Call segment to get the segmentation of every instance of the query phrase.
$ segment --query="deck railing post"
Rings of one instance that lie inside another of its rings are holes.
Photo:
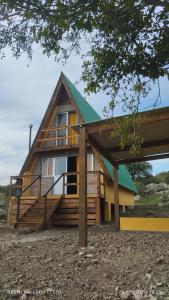
[[[11,175],[10,178],[10,182],[9,193],[8,198],[10,199],[12,195],[12,179],[13,179]]]
[[[63,193],[61,194],[65,195],[65,174],[63,174]]]
[[[16,221],[18,222],[19,221],[20,211],[20,197],[18,197],[17,200],[17,208]]]
[[[118,180],[118,164],[114,164],[113,167],[114,186],[114,211],[115,227],[115,231],[119,231],[120,229],[120,221],[119,204],[119,197]]]
[[[101,224],[101,210],[100,206],[101,196],[101,179],[100,172],[97,172],[97,198],[96,202],[97,200],[96,205],[96,216],[97,224]]]
[[[47,195],[45,195],[44,200],[44,228],[46,228],[47,222]]]
[[[40,174],[39,179],[39,195],[41,199],[42,191],[41,192],[42,188],[41,182],[42,184],[41,179],[42,179],[41,176]]]
[[[86,147],[87,149],[86,142],[86,130],[84,126],[80,126],[80,134],[79,153],[79,167],[80,171],[79,178],[79,243],[80,247],[86,247],[87,245],[87,154]]]

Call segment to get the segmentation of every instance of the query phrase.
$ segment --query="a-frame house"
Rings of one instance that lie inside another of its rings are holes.
[[[77,124],[100,120],[101,118],[82,96],[75,87],[62,72],[37,134],[19,176],[11,176],[11,184],[8,214],[8,223],[20,227],[42,227],[48,225],[58,226],[59,225],[77,225],[79,222],[79,203],[80,199],[79,190],[79,174],[81,170],[79,168],[79,138],[73,130],[71,126]],[[103,157],[98,154],[94,148],[93,149],[88,142],[87,147],[87,189],[88,197],[87,212],[88,224],[99,224],[105,221],[111,221],[113,218],[113,182],[112,165]],[[121,207],[130,206],[134,205],[134,195],[137,191],[128,171],[125,166],[120,166],[119,171],[119,195]]]

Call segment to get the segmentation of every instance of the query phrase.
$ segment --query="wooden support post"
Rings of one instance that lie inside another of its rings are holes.
[[[40,174],[39,181],[39,194],[41,200],[42,192],[42,178]]]
[[[97,172],[96,177],[97,175],[97,191],[96,206],[96,222],[97,224],[101,224],[101,179],[100,172]]]
[[[120,222],[119,205],[119,197],[118,180],[118,164],[114,164],[113,167],[114,184],[114,211],[115,227],[115,231],[119,231],[120,229]]]
[[[80,128],[80,132],[79,151],[79,167],[80,171],[79,180],[79,243],[80,247],[86,247],[87,245],[87,162],[86,143],[86,131],[85,127],[81,126]]]
[[[65,174],[63,174],[63,190],[62,193],[64,197],[65,194]],[[66,194],[67,194],[67,193],[66,192]]]
[[[16,221],[19,222],[20,212],[20,197],[18,197],[17,200],[17,206],[16,217]]]
[[[47,195],[45,195],[44,200],[44,219],[43,224],[45,229],[46,229],[47,223]]]

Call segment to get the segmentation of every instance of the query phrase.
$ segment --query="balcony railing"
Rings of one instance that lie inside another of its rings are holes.
[[[15,196],[16,198],[21,195],[21,196],[25,196],[25,194],[27,191],[29,196],[37,196],[45,194],[48,189],[52,190],[51,191],[51,194],[55,194],[55,191],[50,188],[58,184],[54,184],[54,181],[49,182],[47,177],[45,178],[40,175],[34,175],[30,174],[32,175],[24,175],[23,177],[19,176],[11,176],[10,188],[9,197],[10,198]],[[99,171],[88,171],[87,174],[87,188],[88,194],[95,194],[99,196],[105,196],[105,176],[103,172]],[[71,194],[79,194],[79,172],[66,172],[62,174],[62,184],[60,194],[64,195]],[[24,186],[24,182],[25,178],[29,178],[29,184]],[[39,182],[36,182],[38,178],[39,178]],[[70,188],[73,188],[73,192],[72,189],[70,192]]]
[[[65,147],[69,147],[74,146],[78,144],[78,134],[69,126],[63,126],[65,127],[53,128],[49,128],[43,129],[42,128],[40,137],[37,141],[37,147],[42,149],[47,148]]]

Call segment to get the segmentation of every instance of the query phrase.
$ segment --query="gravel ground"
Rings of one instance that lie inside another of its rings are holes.
[[[123,232],[117,233],[113,233],[110,227],[94,227],[89,229],[89,246],[86,248],[79,248],[78,243],[78,229],[52,229],[39,232],[19,233],[2,226],[0,228],[0,300],[13,299],[30,300],[52,299],[89,300],[100,299],[134,299],[138,300],[145,299],[169,299],[169,234],[161,233],[130,233]]]

